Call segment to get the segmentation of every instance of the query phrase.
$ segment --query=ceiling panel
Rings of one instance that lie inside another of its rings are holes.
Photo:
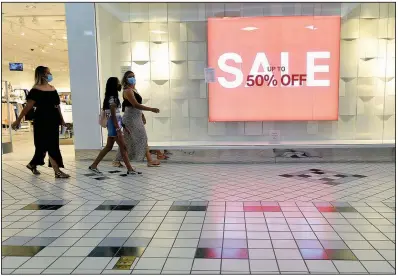
[[[23,62],[26,69],[32,69],[39,65],[47,65],[54,71],[63,71],[68,69],[68,52],[66,36],[65,8],[63,3],[2,3],[2,10],[3,14],[2,23],[2,63],[7,64],[10,62]]]

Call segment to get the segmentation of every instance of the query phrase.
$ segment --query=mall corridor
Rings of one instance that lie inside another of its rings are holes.
[[[101,275],[113,274],[160,275],[396,275],[396,2],[153,2],[124,2],[90,2],[2,3],[2,226],[2,274],[29,275]],[[43,165],[42,156],[49,154],[55,159],[54,170]],[[55,166],[65,164],[65,175]]]
[[[104,163],[104,177],[99,177],[87,172],[88,163],[70,159],[65,163],[72,176],[71,180],[55,180],[51,169],[44,168],[40,177],[32,176],[24,167],[25,162],[9,161],[3,162],[2,211],[2,273],[25,274],[252,274],[395,274],[395,188],[394,163],[324,164],[223,164],[216,165],[194,164],[166,164],[156,169],[139,166],[144,176],[128,177],[120,176],[121,172]]]

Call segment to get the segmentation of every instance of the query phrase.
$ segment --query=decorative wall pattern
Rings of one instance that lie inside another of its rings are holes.
[[[395,140],[395,3],[267,3],[234,3],[230,4],[218,3],[201,4],[193,3],[125,3],[125,16],[119,16],[119,23],[114,23],[113,28],[98,27],[99,38],[108,36],[103,33],[112,31],[114,38],[113,46],[108,47],[111,42],[99,40],[99,56],[110,53],[114,61],[118,61],[118,67],[113,65],[104,70],[109,74],[110,67],[113,75],[120,76],[123,68],[130,67],[136,74],[138,88],[144,99],[144,104],[159,108],[161,112],[157,114],[146,113],[148,135],[151,142],[205,141],[268,141],[269,130],[280,130],[282,141],[349,140]],[[204,69],[207,64],[207,18],[212,17],[245,16],[282,16],[315,15],[342,15],[341,39],[340,104],[338,121],[314,122],[240,122],[216,123],[208,122],[208,110],[207,85],[204,80]],[[102,52],[101,43],[107,43],[108,52]],[[103,11],[98,18],[99,23],[106,16]],[[100,70],[107,65],[110,61],[100,65]]]

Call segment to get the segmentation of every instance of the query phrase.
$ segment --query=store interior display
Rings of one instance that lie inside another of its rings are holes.
[[[4,84],[5,85],[4,81],[2,84],[2,122],[3,134],[7,131],[10,125],[15,121],[22,110],[26,104],[26,97],[30,91],[26,89],[13,89],[12,84],[8,83],[8,103],[7,100]],[[66,126],[60,126],[60,139],[71,139],[73,135],[72,102],[71,96],[71,92],[63,92],[59,94],[61,102],[61,111],[63,115]],[[22,120],[18,130],[19,131],[33,132],[33,127],[32,125],[34,117],[34,112],[35,108],[34,108],[28,112],[28,113]],[[11,113],[8,116],[8,111]]]

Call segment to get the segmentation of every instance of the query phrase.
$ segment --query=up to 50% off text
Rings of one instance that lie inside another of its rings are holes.
[[[307,74],[283,74],[285,67],[281,66],[271,66],[267,68],[270,73],[263,75],[248,75],[246,81],[246,87],[261,86],[276,87],[279,83],[283,86],[303,86],[307,79]],[[270,72],[275,72],[273,71],[278,71],[282,73],[280,79],[276,79],[274,75]]]

